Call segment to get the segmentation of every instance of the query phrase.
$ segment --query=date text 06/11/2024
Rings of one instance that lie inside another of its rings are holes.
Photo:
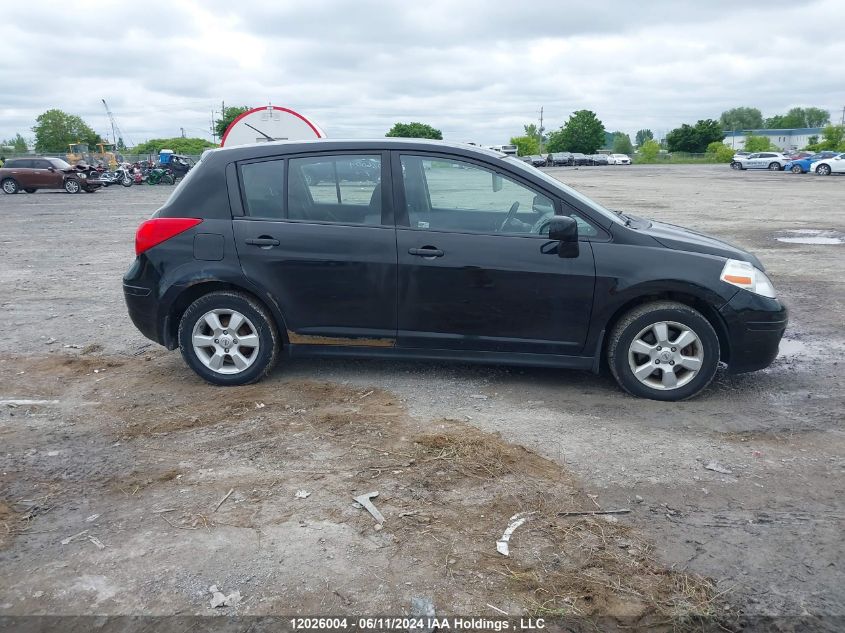
[[[338,631],[354,629],[360,631],[430,631],[434,629],[465,631],[496,631],[515,630],[519,631],[540,630],[545,628],[544,618],[522,618],[511,620],[507,618],[451,617],[409,617],[367,617],[359,618],[337,617],[298,617],[290,619],[290,625],[295,630],[328,631],[333,630]]]

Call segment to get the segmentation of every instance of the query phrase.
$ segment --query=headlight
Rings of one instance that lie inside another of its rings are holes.
[[[82,179],[84,179],[88,176],[83,172],[79,172],[78,177]]]
[[[728,259],[725,264],[720,277],[721,280],[727,283],[765,297],[771,298],[775,298],[776,294],[773,285],[766,275],[761,271],[748,262],[738,260]]]

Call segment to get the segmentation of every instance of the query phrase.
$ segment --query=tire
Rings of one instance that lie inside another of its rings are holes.
[[[19,187],[16,181],[10,178],[7,178],[0,183],[0,188],[7,194],[15,194],[19,192]]]
[[[273,318],[265,307],[248,295],[233,291],[218,291],[203,296],[190,305],[181,318],[178,333],[179,348],[185,361],[201,378],[212,384],[224,386],[244,385],[259,381],[270,373],[278,361],[280,345],[277,329]],[[227,329],[234,312],[243,316],[242,325],[233,333]],[[234,336],[249,337],[257,346],[241,345]],[[241,363],[248,363],[244,368],[238,368],[232,350],[239,353]],[[213,330],[206,318],[215,313],[220,313],[210,321],[220,326]],[[208,346],[195,347],[195,340],[208,341]],[[215,358],[221,359],[219,369],[214,369]],[[224,337],[230,348],[223,348]]]
[[[816,173],[820,175],[826,176],[830,175],[832,171],[830,166],[825,164],[821,164],[816,169]]]
[[[31,194],[35,193],[37,189],[35,188],[27,188],[23,190],[27,193],[30,194]]]
[[[159,184],[174,185],[175,183],[175,179],[171,176],[168,174],[162,177]]]
[[[732,169],[738,170],[742,170],[743,169],[742,164],[736,161],[735,161],[730,164]]]
[[[794,174],[798,174],[803,173],[803,172],[802,168],[798,165],[793,165],[790,171]]]
[[[780,171],[784,168],[777,162],[773,162],[768,165],[768,169],[772,171]]]
[[[622,317],[614,327],[608,340],[607,359],[613,376],[623,389],[634,396],[665,401],[681,401],[697,395],[712,381],[718,366],[720,351],[718,336],[709,321],[698,311],[684,304],[670,301],[658,301],[636,307]],[[672,341],[679,341],[682,335],[691,342],[678,350],[671,345]],[[656,334],[662,330],[660,323],[666,326],[663,346]],[[634,372],[635,367],[644,370],[638,379]],[[672,386],[672,380],[665,376],[671,373],[677,386]],[[667,366],[672,366],[671,372],[665,371]],[[646,374],[649,367],[654,369]]]
[[[125,187],[131,187],[134,183],[134,181],[130,178],[123,178],[125,179],[121,180],[121,185]]]
[[[74,178],[65,179],[64,188],[67,193],[75,194],[80,192],[81,188],[79,181]]]

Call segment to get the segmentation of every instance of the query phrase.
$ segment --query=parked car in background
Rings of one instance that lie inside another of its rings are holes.
[[[595,154],[590,156],[591,164],[596,166],[603,165],[608,165],[609,163],[608,156],[604,154]]]
[[[667,224],[610,211],[543,172],[502,154],[470,146],[414,139],[324,140],[224,147],[207,152],[166,201],[136,232],[134,259],[122,281],[129,316],[142,334],[170,349],[179,348],[187,365],[206,381],[219,385],[244,385],[264,378],[281,358],[333,356],[476,362],[574,368],[599,372],[605,365],[629,394],[674,402],[695,396],[711,382],[721,361],[735,374],[765,368],[776,358],[788,315],[756,256],[718,239]],[[367,182],[308,183],[307,167],[327,163],[337,175],[359,160],[377,160],[380,170]]]
[[[575,165],[590,165],[590,160],[586,155],[582,153],[574,153],[572,154]]]
[[[797,152],[783,152],[792,160],[798,160],[812,156],[815,153],[806,151],[799,151]]]
[[[836,156],[812,163],[810,166],[810,171],[820,175],[830,175],[833,173],[845,173],[845,153],[841,153]]]
[[[555,166],[571,166],[575,165],[575,158],[571,152],[558,152],[552,154],[553,160]]]
[[[539,155],[531,155],[530,157],[532,165],[536,167],[546,166],[546,160],[543,156]]]
[[[33,193],[39,189],[63,189],[69,193],[77,193],[81,191],[91,193],[102,186],[98,171],[84,164],[72,166],[62,159],[56,158],[36,158],[18,158],[8,159],[0,170],[0,188],[7,194],[14,194],[22,191]]]
[[[746,156],[735,156],[730,165],[734,169],[740,170],[751,169],[766,169],[774,171],[781,171],[789,161],[788,157],[781,153],[771,152],[760,152],[750,154]]]
[[[630,157],[625,154],[621,154],[613,153],[615,154],[610,154],[608,158],[609,164],[620,165],[631,165],[632,162]]]
[[[793,158],[789,162],[785,164],[784,169],[793,173],[808,173],[812,163],[835,157],[840,153],[833,151],[825,151],[819,153],[810,155],[797,159]]]

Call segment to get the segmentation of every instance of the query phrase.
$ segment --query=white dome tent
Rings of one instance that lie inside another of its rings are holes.
[[[303,140],[319,138],[325,138],[326,134],[318,125],[303,115],[288,108],[277,106],[270,105],[251,109],[238,116],[227,128],[221,140],[221,146],[225,147],[281,140]]]

